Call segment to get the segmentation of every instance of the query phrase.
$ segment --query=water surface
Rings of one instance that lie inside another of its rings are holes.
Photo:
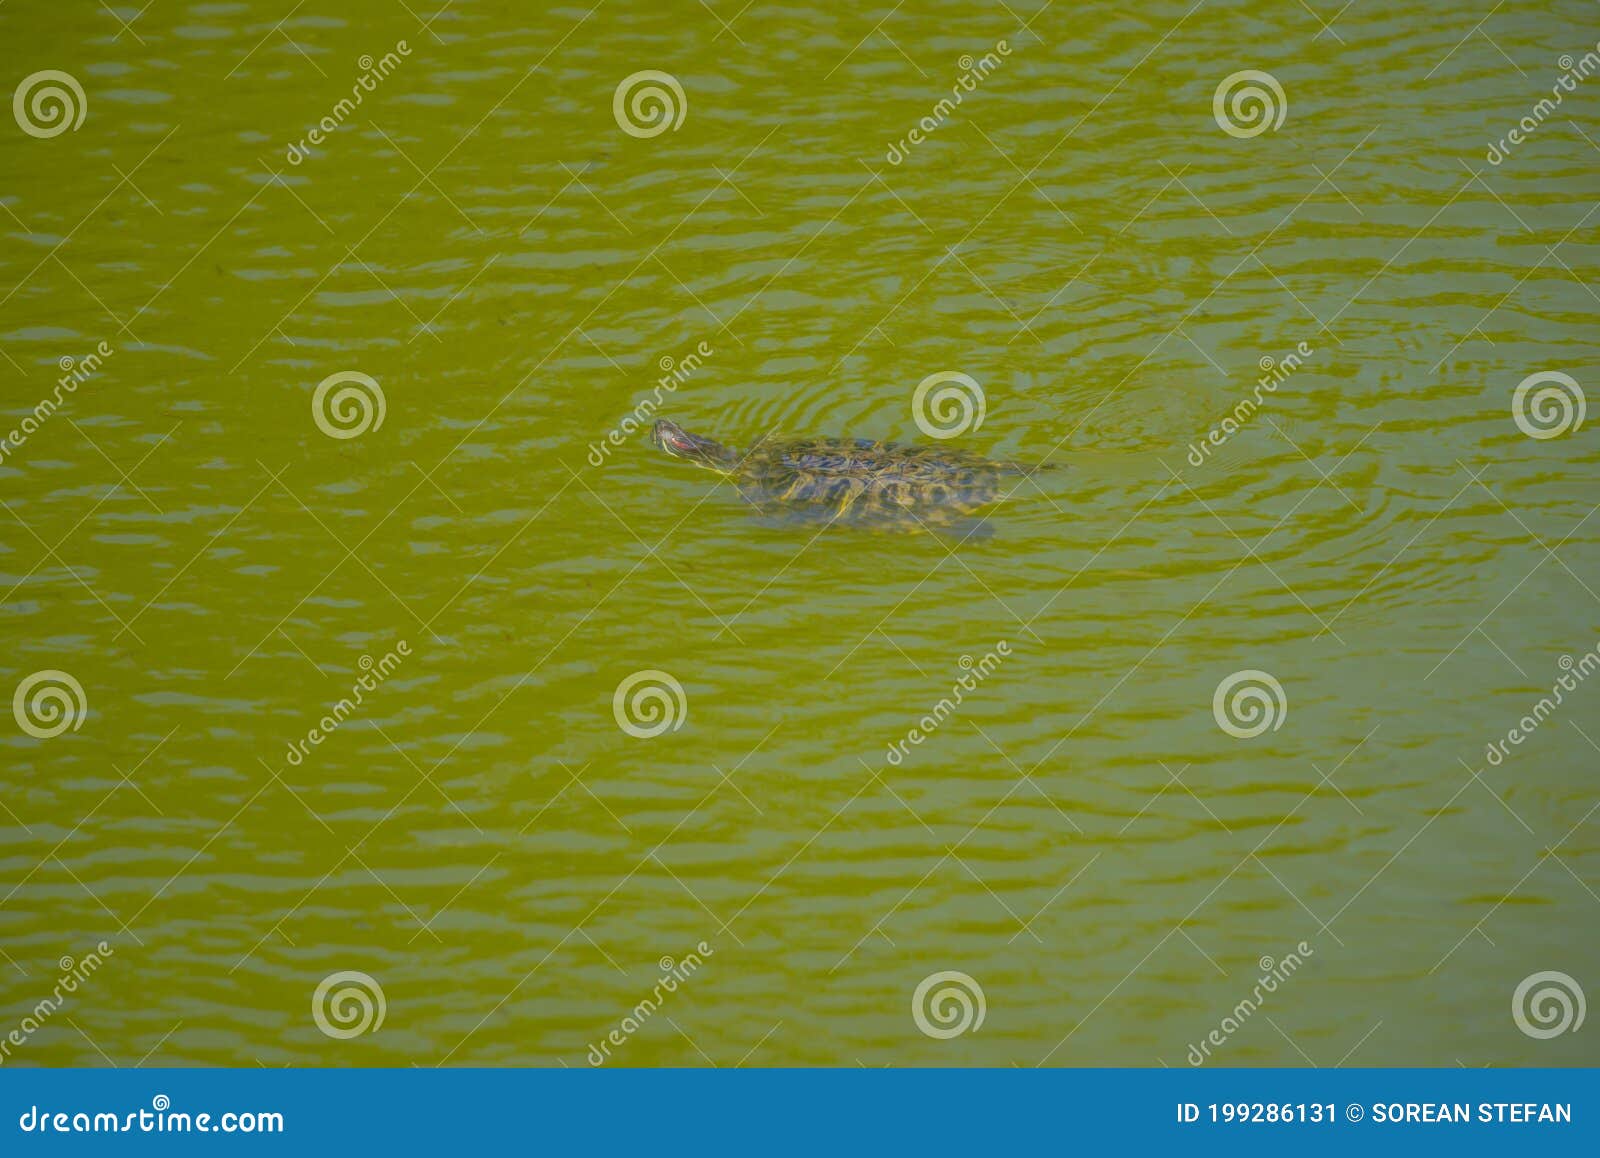
[[[1199,1042],[1216,1064],[1594,1064],[1593,1032],[1537,1039],[1518,1031],[1511,997],[1524,977],[1557,970],[1596,991],[1596,684],[1591,680],[1494,764],[1486,755],[1599,640],[1594,421],[1539,439],[1513,421],[1513,390],[1531,373],[1560,370],[1593,396],[1600,80],[1584,79],[1496,165],[1486,155],[1600,38],[1600,13],[1576,0],[1529,11],[1470,4],[987,4],[922,0],[886,11],[789,4],[452,5],[224,3],[77,12],[20,0],[0,8],[10,87],[44,68],[71,73],[88,101],[82,126],[49,138],[0,130],[0,374],[6,418],[17,424],[102,342],[112,351],[0,465],[0,688],[62,670],[84,689],[79,727],[42,740],[6,720],[0,798],[0,1032],[24,1019],[102,941],[105,960],[6,1060],[10,1064],[582,1065],[614,1029],[614,1064],[1188,1065]],[[948,446],[1068,467],[1020,485],[972,539],[762,526],[725,483],[610,431],[650,408],[731,445],[824,433],[927,443],[912,414],[916,384],[945,371],[980,384],[985,417]],[[617,85],[642,69],[670,73],[687,107],[676,130],[633,137],[612,113]],[[383,992],[383,1024],[348,1039],[318,1030],[313,994],[338,972],[365,972]],[[380,384],[384,421],[349,439],[325,435],[312,413],[317,384],[352,370]],[[912,1017],[918,983],[945,970],[967,974],[984,996],[983,1024],[939,1039]],[[1225,77],[1265,70],[1283,90],[1281,124],[1230,136],[1212,113]],[[1276,728],[1237,738],[1212,713],[1218,685],[1251,670],[1277,681]],[[613,694],[639,671],[676,680],[675,728],[643,739],[618,726]],[[320,724],[372,664],[385,675],[331,731]],[[698,967],[654,1008],[637,1007],[693,954]],[[1218,447],[1207,434],[1261,396]]]

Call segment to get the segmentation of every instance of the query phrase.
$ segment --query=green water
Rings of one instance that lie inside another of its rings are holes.
[[[1594,402],[1600,79],[1585,78],[1496,166],[1485,156],[1600,38],[1596,5],[1250,3],[794,5],[422,3],[168,4],[110,10],[14,0],[0,8],[7,92],[44,68],[71,73],[87,100],[80,127],[45,138],[0,125],[0,383],[13,429],[103,342],[110,352],[0,464],[0,691],[60,670],[83,688],[75,729],[38,739],[7,716],[0,743],[0,1038],[93,953],[99,969],[47,1008],[4,1064],[583,1065],[597,1042],[626,1065],[1177,1065],[1214,1030],[1213,1064],[1595,1064],[1594,1025],[1540,1040],[1517,1029],[1512,994],[1529,975],[1558,970],[1598,994],[1597,679],[1581,682],[1495,765],[1485,755],[1600,638],[1596,423],[1533,439],[1512,420],[1513,390],[1533,372],[1565,371]],[[929,374],[963,372],[983,390],[984,420],[943,445],[1069,467],[1021,484],[971,538],[762,525],[730,487],[630,436],[592,453],[657,387],[665,357],[684,369],[659,412],[727,443],[828,433],[921,442],[911,397]],[[677,129],[636,138],[612,114],[618,83],[647,68],[672,74],[687,106]],[[319,1031],[312,1001],[325,977],[354,969],[382,988],[383,1024],[347,1038]],[[1212,115],[1218,84],[1242,69],[1266,70],[1284,91],[1282,124],[1232,137]],[[379,383],[385,416],[356,438],[325,435],[312,415],[317,384],[351,370]],[[920,1031],[911,1011],[919,982],[952,970],[982,989],[984,1022],[946,1039]],[[1278,681],[1277,727],[1238,739],[1212,713],[1219,684],[1256,669]],[[642,739],[619,727],[612,696],[632,674],[672,676],[674,728]],[[1300,360],[1218,448],[1194,448],[1291,353]],[[307,742],[365,669],[393,653],[353,711]],[[623,1026],[686,959],[699,968]],[[288,153],[325,116],[333,128],[295,164]],[[336,113],[370,65],[384,77]]]

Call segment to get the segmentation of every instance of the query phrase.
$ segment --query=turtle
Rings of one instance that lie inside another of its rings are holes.
[[[706,437],[693,434],[667,419],[655,421],[650,440],[669,455],[729,477],[743,498],[767,521],[836,523],[879,530],[963,532],[963,537],[984,529],[972,513],[998,500],[1008,488],[1008,479],[1019,479],[1054,466],[993,460],[970,451],[855,438],[821,437],[792,440],[763,439],[745,453]]]

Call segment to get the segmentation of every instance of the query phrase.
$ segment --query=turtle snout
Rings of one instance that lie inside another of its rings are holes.
[[[651,442],[657,447],[671,451],[675,448],[676,442],[673,438],[673,428],[664,420],[657,420],[651,428],[650,437]]]
[[[656,443],[668,452],[681,455],[689,453],[696,449],[694,440],[680,428],[665,420],[658,420],[652,429],[652,436]]]

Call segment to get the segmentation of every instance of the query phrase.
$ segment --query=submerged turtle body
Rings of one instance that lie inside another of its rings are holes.
[[[744,455],[660,419],[652,432],[653,441],[669,453],[725,474],[763,516],[901,530],[940,530],[953,526],[994,501],[1019,478],[1041,468],[988,459],[968,451],[845,438],[815,438],[790,441],[763,441]]]
[[[820,519],[864,526],[945,526],[996,500],[1002,492],[1004,476],[1022,473],[1019,468],[966,452],[853,439],[820,438],[757,446],[733,475],[742,495],[765,514],[814,515]]]

